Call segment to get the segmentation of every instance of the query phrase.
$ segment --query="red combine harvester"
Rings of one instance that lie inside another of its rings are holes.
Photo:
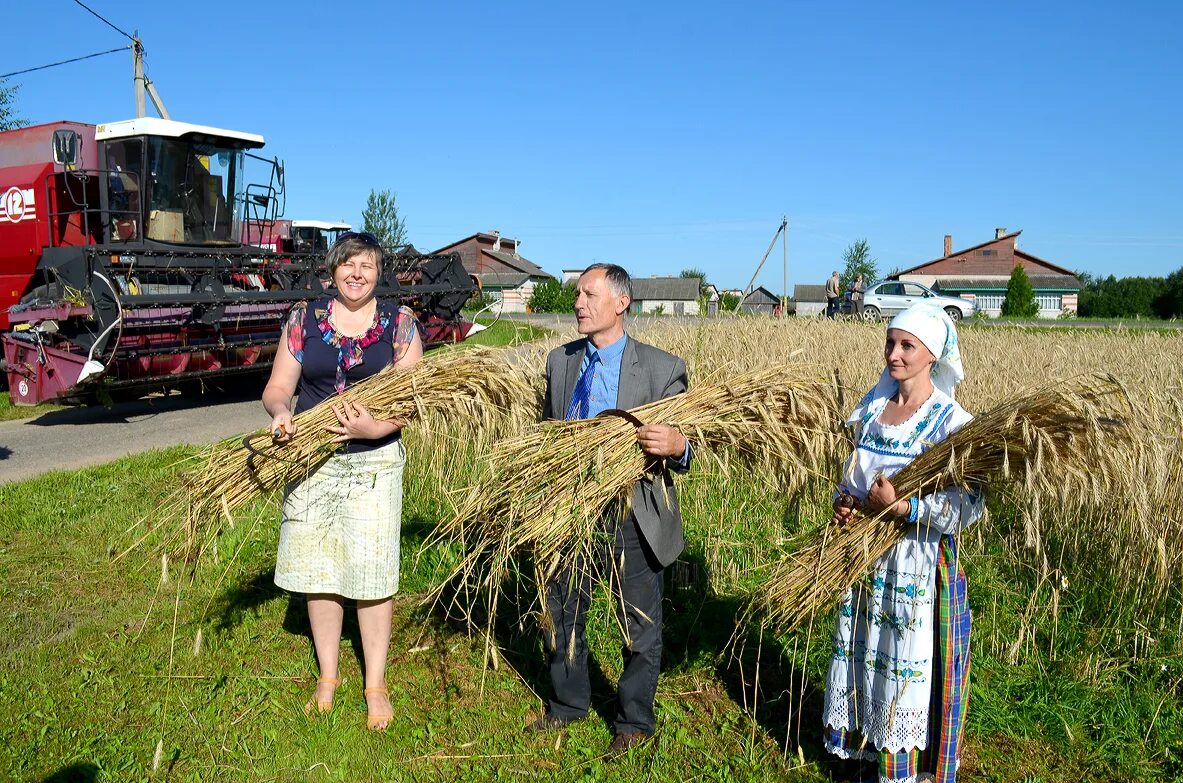
[[[115,392],[137,394],[151,389],[200,387],[211,379],[269,369],[286,312],[294,302],[321,296],[328,276],[324,266],[326,244],[297,242],[296,221],[276,231],[284,189],[282,165],[250,153],[265,143],[256,135],[143,116],[136,119],[97,126],[66,121],[0,132],[0,337],[10,397],[17,406],[53,400],[86,403]],[[457,257],[388,252],[378,296],[397,299],[416,310],[427,332],[427,345],[463,340],[473,325],[460,319],[460,308],[476,288]],[[244,168],[248,160],[268,166],[267,184],[248,184]],[[242,242],[244,236],[274,247],[266,249]],[[288,242],[261,240],[286,234]]]

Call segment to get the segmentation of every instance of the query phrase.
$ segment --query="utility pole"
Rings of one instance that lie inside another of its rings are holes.
[[[169,114],[152,81],[145,77],[143,65],[143,46],[137,30],[132,39],[136,112],[136,118],[146,117],[145,91],[151,100],[159,116],[163,119],[171,119]]]
[[[761,269],[775,245],[775,243],[782,232],[787,232],[787,216],[783,216],[780,224],[753,275],[748,284],[743,291],[740,301],[736,306],[734,312],[738,312],[740,306],[747,295],[751,293],[755,281]],[[786,266],[787,264],[787,244],[786,246]]]
[[[784,229],[782,236],[783,270],[783,284],[781,302],[781,317],[786,319],[787,315],[787,216],[782,216],[782,226]]]

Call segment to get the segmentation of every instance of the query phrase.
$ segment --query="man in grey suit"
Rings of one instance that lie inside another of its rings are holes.
[[[549,671],[553,689],[545,714],[526,727],[532,731],[554,729],[587,716],[591,697],[585,636],[586,616],[592,590],[592,569],[609,570],[619,621],[628,634],[623,648],[624,668],[619,683],[614,739],[608,753],[612,757],[652,738],[655,730],[654,703],[661,656],[663,569],[677,558],[685,544],[676,492],[668,469],[662,469],[636,483],[629,512],[611,514],[604,520],[607,537],[602,563],[574,565],[547,586],[547,610],[552,628],[545,634]],[[544,419],[590,418],[607,409],[629,409],[686,391],[688,374],[683,360],[625,335],[624,319],[631,301],[631,281],[625,269],[611,264],[592,264],[579,277],[575,309],[578,331],[585,337],[555,349],[547,357]],[[638,445],[645,454],[665,462],[662,467],[685,473],[692,453],[687,439],[674,427],[648,423],[637,428]]]

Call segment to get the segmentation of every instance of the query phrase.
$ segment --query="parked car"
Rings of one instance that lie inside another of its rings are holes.
[[[917,302],[926,301],[943,309],[953,321],[974,317],[975,309],[975,300],[941,295],[918,283],[887,280],[871,285],[866,290],[864,300],[864,319],[873,321],[891,317]],[[848,295],[841,304],[841,312],[850,313],[853,309]]]

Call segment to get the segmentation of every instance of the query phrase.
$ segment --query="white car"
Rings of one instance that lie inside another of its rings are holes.
[[[924,301],[942,308],[953,321],[974,317],[976,306],[974,300],[941,295],[918,283],[888,280],[877,283],[868,287],[864,297],[864,320],[874,320],[891,317],[918,302]]]

